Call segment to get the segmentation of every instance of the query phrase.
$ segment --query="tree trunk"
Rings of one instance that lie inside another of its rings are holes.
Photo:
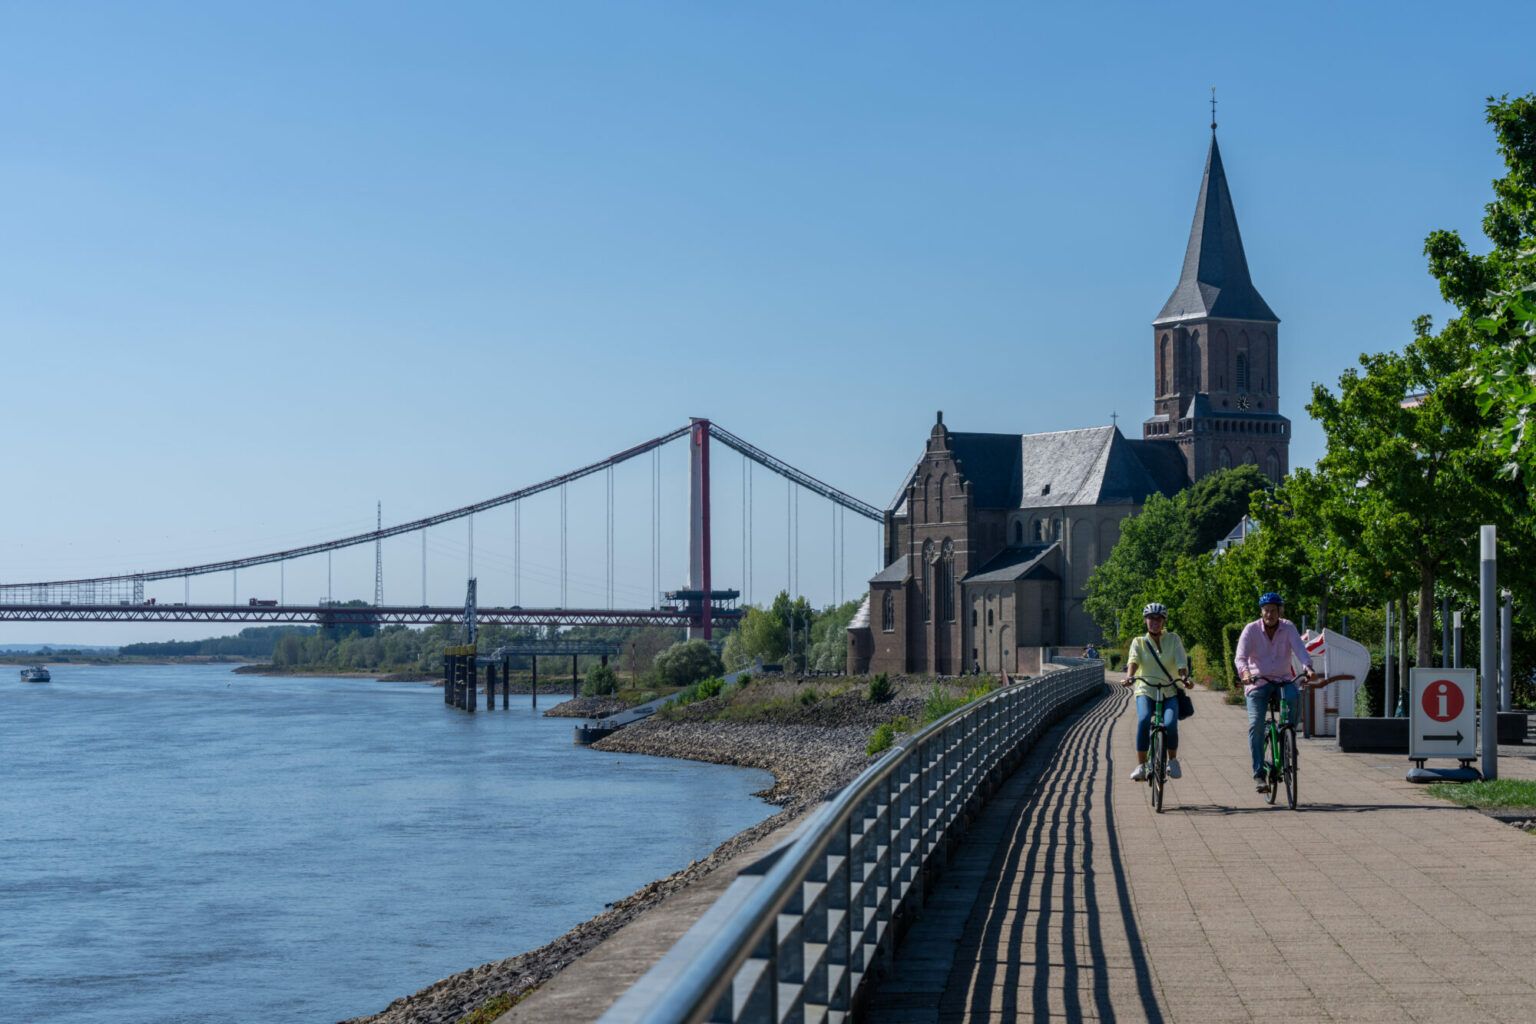
[[[1435,577],[1433,568],[1429,566],[1421,566],[1417,621],[1417,665],[1421,667],[1429,667],[1433,665],[1434,617],[1434,591]]]

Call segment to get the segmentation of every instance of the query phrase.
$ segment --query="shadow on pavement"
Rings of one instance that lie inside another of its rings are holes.
[[[1210,804],[1184,804],[1166,807],[1166,812],[1208,816],[1224,816],[1255,813],[1364,813],[1391,810],[1408,810],[1430,812],[1466,810],[1460,806],[1449,804],[1443,806],[1420,804],[1365,804],[1351,805],[1331,803],[1302,804],[1293,812],[1280,801],[1273,805],[1267,805],[1234,807]]]
[[[1111,791],[1115,778],[1115,744],[1104,742],[1121,713],[1126,697],[1117,691],[1068,723],[1057,744],[1043,744],[1044,764],[1028,798],[1016,809],[1006,850],[988,875],[996,889],[981,894],[965,941],[968,948],[979,944],[964,1009],[969,1015],[985,1019],[993,1009],[994,990],[1004,990],[1004,1008],[1042,1020],[1054,1013],[1073,1019],[1164,1021],[1136,921],[1115,825]],[[1120,921],[1133,966],[1139,1006],[1113,1006],[1107,977],[1104,928]],[[1103,809],[1108,867],[1095,859],[1094,815]],[[1114,878],[1114,894],[1099,892],[1101,875]],[[1018,881],[1026,887],[1015,903],[1006,889]],[[1033,963],[1021,963],[1026,946],[1033,946]],[[1058,1008],[1050,1005],[1053,990],[1063,1002]],[[1084,997],[1091,992],[1092,1006],[1084,1006]]]

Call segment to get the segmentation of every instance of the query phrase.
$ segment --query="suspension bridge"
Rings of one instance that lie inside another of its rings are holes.
[[[424,625],[458,622],[554,627],[588,625],[682,627],[707,641],[739,620],[741,588],[720,588],[712,555],[711,444],[717,441],[743,458],[743,492],[750,488],[750,467],[761,467],[787,482],[788,544],[798,545],[798,498],[801,490],[830,503],[833,510],[833,559],[846,557],[844,518],[846,512],[882,524],[883,511],[766,452],[707,419],[693,418],[689,423],[599,460],[523,488],[436,514],[385,527],[380,513],[374,530],[272,552],[167,569],[38,582],[0,584],[0,621],[301,623],[325,625]],[[511,505],[516,525],[515,594],[521,594],[521,503],[546,492],[560,493],[560,600],[555,607],[476,607],[472,580],[465,606],[428,605],[426,598],[427,531],[455,521],[467,521],[472,564],[474,516]],[[689,566],[687,587],[656,593],[651,608],[614,608],[614,468],[635,460],[651,456],[652,585],[660,581],[661,485],[659,454],[663,447],[683,440],[689,448]],[[607,607],[567,607],[568,575],[567,487],[580,480],[600,475],[606,478],[607,517],[605,545]],[[286,601],[286,567],[300,560],[320,557],[372,544],[375,552],[374,603],[323,601],[293,605]],[[423,595],[421,605],[384,604],[382,542],[407,535],[421,535]],[[278,598],[239,600],[239,572],[273,564],[279,568]],[[229,604],[190,601],[190,579],[228,573],[232,596]],[[146,595],[146,586],[182,580],[184,601],[170,602]],[[742,574],[750,580],[751,507],[744,501]]]

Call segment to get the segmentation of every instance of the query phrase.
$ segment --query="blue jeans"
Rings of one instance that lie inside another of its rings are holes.
[[[1290,702],[1288,720],[1294,725],[1296,717],[1299,689],[1296,683],[1290,682],[1283,684],[1268,682],[1249,691],[1246,695],[1249,729],[1249,742],[1253,774],[1260,774],[1265,734],[1264,720],[1270,696],[1278,690],[1283,699]]]
[[[1137,714],[1136,749],[1138,753],[1147,753],[1150,742],[1150,732],[1155,702],[1151,697],[1137,695],[1136,700]],[[1170,696],[1164,699],[1163,720],[1167,750],[1174,751],[1178,750],[1178,705],[1176,696]]]

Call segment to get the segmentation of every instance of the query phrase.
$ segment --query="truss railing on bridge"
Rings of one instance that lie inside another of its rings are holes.
[[[465,612],[463,606],[435,607],[431,606],[243,605],[137,604],[124,601],[117,604],[0,604],[0,621],[151,622],[241,622],[274,624],[365,625],[428,625],[464,622]],[[632,610],[543,608],[481,608],[476,609],[476,621],[480,624],[549,627],[592,625],[625,627],[644,626],[687,628],[698,621],[688,612],[668,608]],[[711,618],[718,628],[731,628],[742,614],[737,609],[716,609]]]
[[[1002,689],[922,729],[869,768],[799,829],[793,838],[744,871],[692,929],[600,1019],[607,1024],[847,1019],[873,967],[894,947],[894,926],[920,906],[932,871],[942,865],[966,815],[1045,730],[1105,683],[1102,662],[1070,668]]]

